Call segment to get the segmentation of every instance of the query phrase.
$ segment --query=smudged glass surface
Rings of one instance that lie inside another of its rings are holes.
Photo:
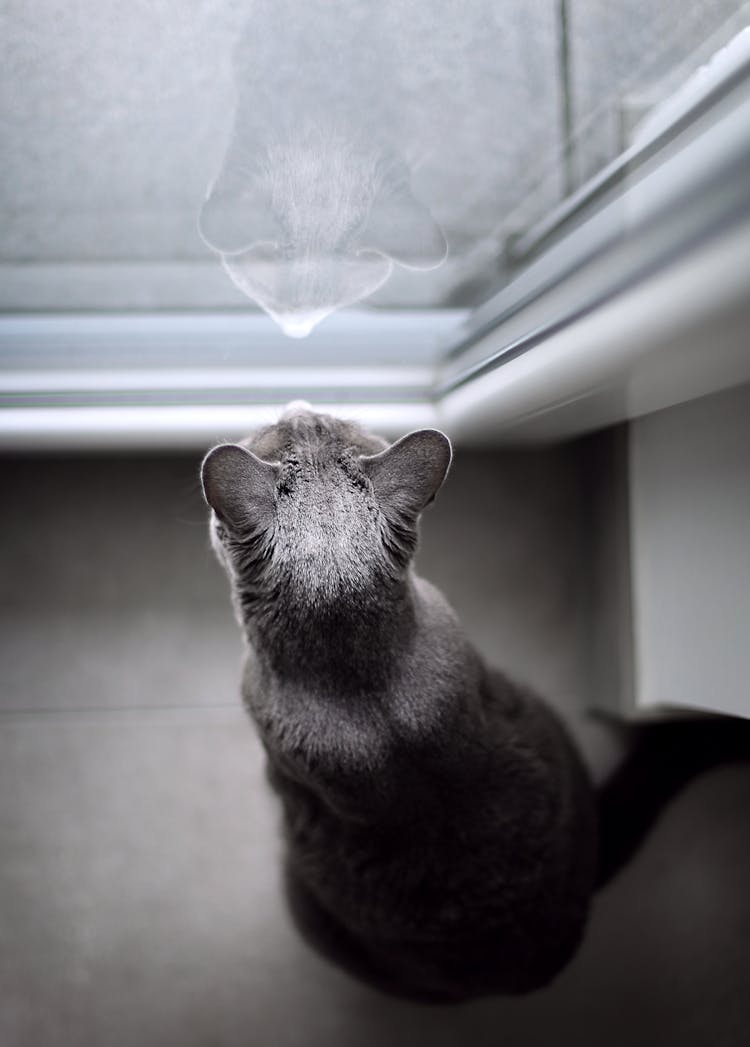
[[[750,21],[748,4],[730,0],[650,5],[640,0],[465,0],[382,0],[377,4],[356,0],[135,0],[131,3],[79,0],[7,0],[0,9],[0,141],[0,309],[245,309],[261,305],[292,334],[302,334],[335,308],[359,301],[373,307],[424,308],[475,304],[508,279],[508,246],[624,146],[633,126],[690,65],[693,56]],[[563,7],[567,17],[567,71],[561,54]]]

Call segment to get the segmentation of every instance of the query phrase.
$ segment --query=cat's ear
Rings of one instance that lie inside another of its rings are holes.
[[[433,500],[444,480],[452,458],[451,444],[447,436],[438,430],[424,429],[409,434],[378,454],[371,456],[363,456],[360,461],[372,484],[375,495],[382,504],[416,516]]]
[[[265,523],[270,519],[274,505],[274,495],[278,469],[276,465],[263,461],[247,449],[237,444],[223,444],[212,449],[204,459],[201,470],[201,477],[205,499],[221,522],[234,530],[241,530],[253,525]]]

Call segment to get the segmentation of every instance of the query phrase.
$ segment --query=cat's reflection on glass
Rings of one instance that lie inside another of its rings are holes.
[[[237,286],[271,315],[288,335],[302,337],[334,310],[366,298],[386,282],[394,265],[425,271],[442,264],[448,249],[439,225],[414,193],[399,90],[400,70],[394,42],[398,30],[376,6],[359,10],[343,3],[303,5],[289,0],[258,0],[234,52],[237,99],[233,129],[223,162],[201,211],[198,226],[204,241],[220,255],[224,268]]]

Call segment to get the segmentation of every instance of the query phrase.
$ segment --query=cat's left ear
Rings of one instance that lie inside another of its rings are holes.
[[[377,455],[360,457],[361,464],[372,484],[375,495],[383,505],[393,507],[415,517],[434,499],[446,476],[452,457],[451,445],[447,436],[436,429],[423,429],[407,435]]]
[[[232,530],[240,530],[268,522],[273,513],[278,466],[262,460],[244,447],[236,444],[224,444],[213,448],[206,456],[201,467],[201,477],[205,499],[220,520]]]

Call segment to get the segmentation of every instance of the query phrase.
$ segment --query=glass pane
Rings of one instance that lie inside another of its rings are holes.
[[[650,3],[645,0],[430,0],[357,0],[258,0],[254,3],[143,0],[125,5],[118,1],[6,0],[0,13],[2,173],[0,177],[0,308],[12,311],[67,310],[246,310],[262,305],[284,318],[286,305],[317,320],[334,306],[360,301],[370,307],[421,309],[474,306],[515,273],[512,250],[520,237],[626,146],[636,123],[748,20],[748,5],[732,0]]]

